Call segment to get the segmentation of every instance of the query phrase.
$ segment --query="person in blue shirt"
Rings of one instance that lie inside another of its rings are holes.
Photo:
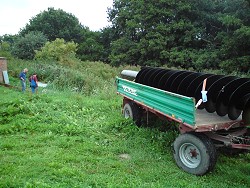
[[[28,69],[26,68],[20,73],[19,77],[21,82],[22,90],[23,93],[26,89],[26,75],[28,71]]]
[[[38,82],[37,75],[35,72],[29,79],[31,89],[32,93],[35,93],[35,90],[37,94]]]

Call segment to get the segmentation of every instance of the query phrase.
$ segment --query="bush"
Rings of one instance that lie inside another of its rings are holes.
[[[20,72],[23,68],[27,67],[29,70],[27,77],[28,77],[34,72],[36,72],[38,76],[38,80],[49,84],[48,86],[62,91],[63,90],[78,92],[87,95],[99,93],[102,93],[106,95],[114,91],[110,89],[112,87],[114,90],[114,81],[115,77],[120,73],[120,69],[114,68],[107,64],[100,62],[88,62],[74,61],[75,67],[67,67],[59,65],[53,61],[49,61],[45,62],[41,60],[42,61],[27,61],[19,60],[13,59],[15,60],[8,61],[8,69],[10,76],[17,78]],[[18,85],[21,83],[17,82],[14,84]],[[10,84],[13,85],[13,83]]]
[[[56,40],[51,42],[47,42],[44,47],[42,47],[40,51],[38,50],[36,50],[36,52],[35,59],[40,60],[44,60],[49,62],[54,61],[58,62],[63,65],[73,65],[76,58],[77,57],[75,57],[78,44],[77,44],[73,42],[65,42],[64,39],[59,39],[57,38]]]
[[[9,43],[7,42],[3,42],[1,43],[0,44],[0,57],[4,57],[8,59],[12,59],[13,58],[11,54],[11,48]]]
[[[15,43],[13,47],[12,54],[18,58],[23,59],[30,60],[34,58],[35,54],[35,50],[38,50],[46,43],[47,39],[45,35],[44,35],[40,32],[30,32],[23,37],[19,37]]]

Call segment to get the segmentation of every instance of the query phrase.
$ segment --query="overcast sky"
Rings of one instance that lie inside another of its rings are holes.
[[[28,24],[30,19],[31,19],[41,12],[48,9],[49,7],[53,7],[56,9],[61,9],[68,13],[70,13],[77,17],[82,25],[89,27],[90,30],[95,31],[99,30],[106,26],[110,24],[107,20],[108,15],[107,14],[107,8],[112,6],[113,0],[0,0],[0,36],[7,34],[12,34],[10,35],[18,34],[18,32]]]

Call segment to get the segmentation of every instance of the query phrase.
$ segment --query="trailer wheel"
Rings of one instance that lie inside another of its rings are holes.
[[[129,102],[125,104],[123,110],[123,114],[126,119],[128,118],[132,118],[136,125],[139,126],[141,125],[141,110],[137,104],[133,102]]]
[[[206,136],[202,134],[197,134],[185,133],[176,138],[174,142],[174,158],[178,166],[179,167],[185,171],[192,174],[197,175],[203,175],[207,173],[213,169],[216,163],[217,158],[216,151],[215,147],[211,140]]]

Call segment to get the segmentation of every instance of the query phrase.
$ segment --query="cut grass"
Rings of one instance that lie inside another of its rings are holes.
[[[177,167],[172,156],[172,144],[176,132],[162,132],[155,128],[137,128],[130,120],[126,120],[120,115],[122,98],[114,94],[109,99],[101,95],[83,96],[76,93],[58,92],[49,91],[32,96],[27,93],[23,94],[17,90],[0,87],[1,98],[0,103],[0,187],[191,187],[215,187],[226,188],[234,187],[245,188],[250,187],[250,153],[232,157],[220,155],[214,171],[202,177],[193,176],[184,172]],[[122,154],[128,157],[121,157]]]

